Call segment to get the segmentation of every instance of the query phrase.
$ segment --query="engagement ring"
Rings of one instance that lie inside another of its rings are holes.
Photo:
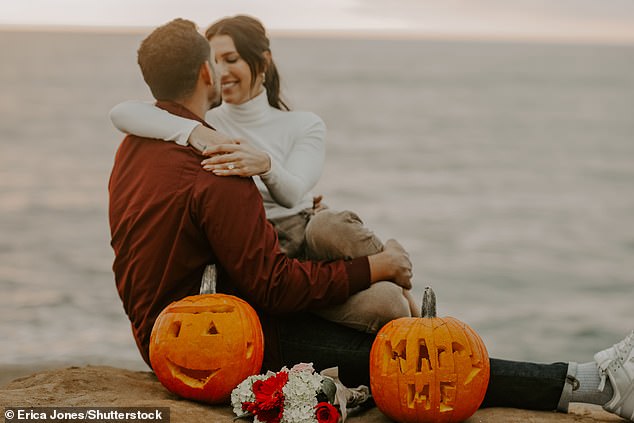
[[[235,166],[233,163],[229,163],[231,164],[228,164],[227,168],[230,170],[232,170],[236,167]]]

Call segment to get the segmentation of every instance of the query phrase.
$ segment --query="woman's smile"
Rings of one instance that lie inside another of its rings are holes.
[[[229,81],[225,82],[222,82],[221,85],[223,91],[227,90],[231,90],[233,88],[238,86],[239,82],[237,81]]]

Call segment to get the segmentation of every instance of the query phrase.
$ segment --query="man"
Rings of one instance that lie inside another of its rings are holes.
[[[351,295],[380,280],[391,280],[405,288],[410,288],[411,264],[405,251],[394,241],[388,243],[384,252],[369,257],[325,263],[291,261],[279,249],[274,229],[266,220],[260,194],[252,180],[238,177],[222,178],[205,171],[199,164],[203,158],[194,148],[129,137],[122,142],[117,154],[110,182],[110,218],[116,283],[126,311],[131,320],[136,342],[147,364],[149,339],[154,320],[163,308],[173,301],[198,292],[205,265],[216,264],[218,271],[218,291],[237,295],[249,301],[259,313],[266,337],[265,366],[279,367],[281,363],[277,349],[278,320],[274,315],[317,308],[343,302]],[[207,110],[218,101],[220,85],[210,61],[210,46],[191,22],[175,20],[153,32],[140,46],[138,60],[145,79],[160,107],[172,113],[204,122],[202,118]],[[310,333],[311,327],[306,327],[303,332]]]
[[[110,181],[110,220],[115,261],[113,267],[118,290],[131,323],[138,347],[147,364],[149,339],[154,319],[171,302],[198,292],[204,267],[214,263],[218,270],[218,291],[243,297],[258,311],[265,334],[265,368],[277,370],[280,366],[312,361],[318,369],[338,365],[342,381],[350,385],[368,383],[368,362],[373,336],[320,319],[307,311],[343,302],[351,295],[382,279],[410,289],[411,266],[407,254],[398,243],[389,240],[381,253],[348,261],[318,262],[301,262],[287,258],[280,250],[274,230],[265,217],[260,194],[251,179],[216,176],[200,167],[201,156],[194,148],[128,136],[118,149]],[[566,409],[570,401],[593,402],[632,420],[634,412],[634,337],[633,333],[616,346],[596,355],[597,363],[556,363],[548,365],[491,360],[491,379],[484,404],[539,409]],[[201,116],[218,101],[219,83],[210,60],[210,46],[191,22],[178,19],[157,29],[143,41],[138,52],[138,61],[145,79],[160,107],[174,114],[204,122]],[[604,389],[598,389],[602,375],[609,379]]]

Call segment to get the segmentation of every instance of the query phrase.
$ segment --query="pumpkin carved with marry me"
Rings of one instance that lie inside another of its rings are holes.
[[[391,419],[402,423],[447,422],[459,422],[467,419],[479,408],[487,389],[490,368],[488,354],[483,342],[476,332],[466,324],[452,317],[436,318],[436,298],[431,288],[425,288],[422,318],[400,318],[389,323],[380,330],[372,346],[370,361],[371,390],[378,408]]]

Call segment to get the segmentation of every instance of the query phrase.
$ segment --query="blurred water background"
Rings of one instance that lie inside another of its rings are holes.
[[[315,111],[329,127],[327,166],[317,190],[332,208],[355,210],[383,238],[395,237],[410,251],[415,268],[415,295],[427,284],[434,286],[439,299],[439,314],[456,316],[478,330],[494,357],[540,361],[589,360],[594,352],[622,338],[634,324],[634,46],[575,45],[450,41],[273,38],[272,50],[283,78],[283,87],[293,108]],[[121,137],[106,117],[111,106],[124,99],[151,99],[136,64],[136,50],[143,34],[0,32],[0,362],[0,368],[37,363],[107,364],[144,369],[113,282],[107,213],[107,184],[113,156]]]

